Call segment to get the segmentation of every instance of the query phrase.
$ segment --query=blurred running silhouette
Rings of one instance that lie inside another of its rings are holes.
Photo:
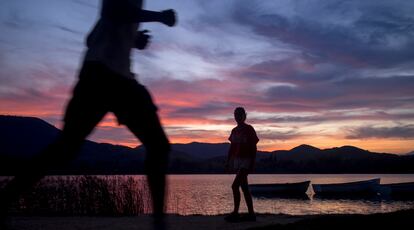
[[[259,140],[254,129],[251,125],[245,123],[246,117],[246,113],[244,107],[237,107],[234,112],[234,117],[237,125],[231,132],[229,139],[231,143],[226,164],[226,168],[236,173],[236,176],[233,182],[232,187],[234,202],[234,211],[224,218],[229,222],[248,221],[255,221],[256,217],[254,212],[252,199],[248,185],[248,174],[253,171],[254,167],[257,148],[256,145]],[[248,209],[248,214],[244,216],[239,216],[240,197],[240,193],[239,189],[241,186]]]
[[[113,112],[118,120],[119,124],[124,124],[143,144],[147,150],[145,169],[153,202],[153,213],[156,221],[162,220],[164,208],[165,176],[170,146],[157,115],[157,108],[154,104],[149,93],[144,86],[138,83],[130,71],[130,54],[132,48],[144,49],[147,45],[150,37],[146,31],[138,31],[140,22],[159,22],[169,26],[174,26],[176,22],[176,14],[172,9],[159,12],[142,10],[143,0],[103,0],[101,10],[100,18],[87,38],[87,48],[82,67],[79,74],[79,79],[73,91],[73,95],[66,108],[63,131],[56,141],[39,154],[7,185],[0,197],[2,211],[6,212],[10,205],[42,178],[49,170],[60,167],[75,158],[85,139],[108,112]]]

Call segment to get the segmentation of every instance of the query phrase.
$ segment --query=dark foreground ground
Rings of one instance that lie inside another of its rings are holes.
[[[332,215],[310,216],[304,217],[304,219],[297,221],[293,223],[264,226],[258,226],[249,229],[256,229],[265,230],[269,229],[292,230],[300,230],[304,229],[311,230],[342,230],[372,229],[390,229],[394,230],[399,229],[412,229],[414,218],[414,210],[408,210],[404,211],[400,211],[391,213],[364,215]]]
[[[289,230],[293,229],[297,230],[301,229],[336,230],[340,229],[355,230],[364,228],[373,229],[388,229],[392,230],[401,229],[411,229],[414,218],[414,210],[407,210],[392,213],[363,215],[321,215],[299,216],[281,215],[259,214],[256,222],[227,223],[223,219],[224,215],[208,216],[203,216],[199,215],[189,216],[168,215],[167,220],[167,229],[173,230],[178,229],[190,230],[195,229],[199,230],[208,229],[274,229]],[[56,229],[63,230],[70,230],[74,229],[78,230],[89,229],[93,230],[120,229],[153,229],[151,216],[145,215],[133,217],[48,217],[26,216],[14,216],[7,219],[7,229],[42,230]]]

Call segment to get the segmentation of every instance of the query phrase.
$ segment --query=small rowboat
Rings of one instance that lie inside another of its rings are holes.
[[[379,188],[380,178],[370,180],[360,181],[346,183],[326,184],[312,184],[313,189],[316,196],[324,196],[343,197],[364,196],[368,196],[377,195]]]
[[[305,182],[291,183],[284,183],[262,184],[255,184],[249,185],[250,190],[252,194],[252,195],[256,196],[275,197],[289,197],[306,196],[306,192],[308,189],[310,182],[311,181],[303,181]]]
[[[380,191],[381,195],[385,196],[389,196],[393,198],[413,198],[414,200],[414,182],[405,182],[407,183],[402,183],[384,184],[380,185]]]

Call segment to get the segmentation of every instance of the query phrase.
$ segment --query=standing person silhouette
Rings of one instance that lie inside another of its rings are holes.
[[[87,48],[82,67],[79,74],[79,79],[73,91],[73,95],[67,106],[64,118],[64,126],[60,136],[25,167],[14,178],[6,187],[0,197],[1,211],[6,212],[12,202],[16,201],[22,193],[26,192],[52,169],[57,169],[76,157],[85,139],[108,112],[113,112],[117,118],[119,124],[123,124],[142,142],[146,149],[145,169],[152,198],[154,219],[161,222],[164,212],[165,176],[170,146],[168,139],[164,132],[157,115],[157,108],[154,104],[149,93],[144,86],[138,83],[130,69],[130,55],[132,47],[142,49],[148,44],[149,38],[146,31],[138,31],[140,22],[159,22],[171,27],[177,22],[175,12],[171,9],[159,12],[142,10],[143,0],[102,0],[100,18],[87,38]]]
[[[248,174],[252,172],[254,168],[256,153],[257,149],[256,145],[259,140],[254,129],[251,125],[245,123],[246,117],[246,113],[244,107],[237,107],[234,112],[234,116],[237,126],[232,129],[229,139],[231,143],[226,164],[226,168],[235,172],[236,176],[231,187],[232,187],[234,202],[234,208],[233,212],[226,216],[225,219],[230,222],[247,221],[256,221],[252,198],[248,186]],[[239,187],[242,189],[248,210],[248,214],[245,216],[239,216],[240,194]]]

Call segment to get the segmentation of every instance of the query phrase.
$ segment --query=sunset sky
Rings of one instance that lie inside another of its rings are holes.
[[[155,23],[142,24],[141,29],[149,29],[153,38],[150,47],[144,51],[133,51],[133,68],[138,80],[150,90],[159,109],[162,121],[172,143],[205,142],[226,142],[230,131],[234,126],[233,111],[236,106],[244,106],[248,114],[248,122],[254,126],[260,139],[258,148],[262,150],[289,149],[301,144],[307,144],[322,148],[351,145],[377,152],[406,153],[414,150],[414,1],[400,0],[374,1],[306,0],[215,0],[201,1],[180,0],[156,1],[152,0],[145,3],[145,8],[151,10],[176,9],[178,16],[178,26],[171,28]],[[85,49],[85,37],[98,18],[100,0],[1,0],[0,8],[0,114],[36,116],[61,128],[63,111],[75,83]],[[140,143],[122,126],[118,126],[113,115],[109,114],[90,137],[94,141],[135,146]]]

